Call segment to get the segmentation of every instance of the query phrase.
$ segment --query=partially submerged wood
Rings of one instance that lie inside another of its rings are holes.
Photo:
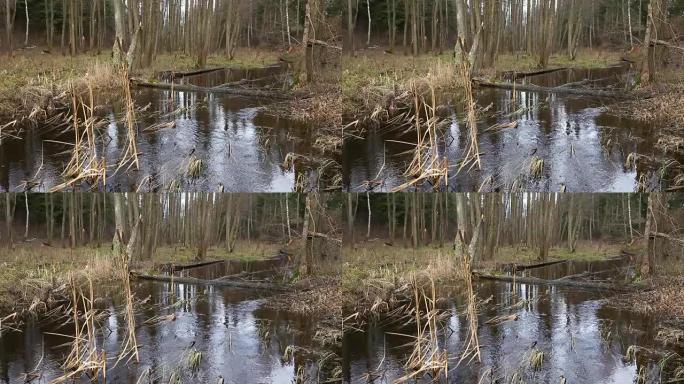
[[[519,72],[515,71],[509,71],[503,72],[504,77],[516,79],[532,76],[555,72],[569,69],[566,67],[560,67],[556,68],[543,69],[532,71],[523,71]]]
[[[168,263],[163,266],[163,269],[171,271],[179,271],[207,266],[211,265],[225,262],[225,260],[216,260],[210,261],[197,263],[185,264],[177,265],[173,263]]]
[[[621,292],[631,292],[644,290],[647,287],[631,284],[633,285],[621,285],[598,282],[590,282],[567,280],[563,279],[549,280],[533,277],[502,275],[492,275],[481,272],[475,272],[474,270],[473,275],[478,278],[488,280],[519,283],[523,284],[546,285],[565,286],[588,289],[594,289]]]
[[[628,98],[631,97],[621,92],[593,89],[588,89],[564,87],[564,84],[556,87],[546,87],[530,84],[522,84],[502,82],[490,82],[486,80],[477,78],[472,81],[477,85],[483,87],[506,89],[520,91],[542,92],[549,93],[559,93],[592,96],[599,97],[622,98]]]
[[[516,271],[532,269],[553,265],[561,263],[564,263],[568,261],[566,258],[561,260],[557,260],[539,263],[533,264],[522,265],[518,265],[513,263],[505,264],[503,269]]]
[[[132,78],[131,83],[136,86],[147,88],[164,89],[178,91],[198,92],[222,94],[230,94],[240,96],[258,97],[262,98],[281,99],[290,99],[298,97],[306,97],[310,95],[301,93],[296,94],[279,91],[275,91],[259,89],[250,89],[218,86],[218,87],[207,88],[189,84],[179,84],[162,82],[156,83],[150,83],[140,79]]]
[[[162,264],[162,269],[166,271],[179,271],[196,268],[217,264],[223,263],[230,262],[230,260],[214,260],[210,261],[207,261],[196,263],[181,264],[169,263]],[[283,260],[284,257],[287,257],[287,253],[283,251],[279,251],[279,254],[271,257],[265,258],[259,261],[271,261],[275,262]]]
[[[283,292],[291,289],[287,286],[273,283],[252,281],[231,280],[223,279],[207,280],[190,277],[167,276],[153,275],[147,275],[135,272],[131,272],[131,276],[138,279],[151,281],[170,282],[185,284],[207,285],[254,289],[276,291]]]
[[[198,75],[210,73],[218,71],[226,70],[229,68],[223,67],[218,67],[216,68],[208,68],[191,71],[165,71],[160,73],[160,78],[180,78]]]

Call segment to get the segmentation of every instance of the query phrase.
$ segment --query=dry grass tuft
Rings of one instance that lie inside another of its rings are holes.
[[[681,322],[684,317],[684,276],[664,276],[657,278],[653,281],[654,289],[622,296],[617,302],[637,312],[645,314],[655,314],[662,318],[672,319],[674,321]],[[683,321],[680,325],[684,325]]]
[[[70,99],[69,93],[72,83],[75,93],[79,96],[87,96],[89,84],[99,94],[104,94],[108,90],[116,89],[121,86],[117,71],[111,63],[109,56],[105,54],[97,55],[82,55],[72,58],[59,55],[49,55],[28,51],[12,58],[3,58],[3,70],[0,70],[0,116],[14,116],[23,119],[30,116],[32,120],[47,119],[59,104],[69,105]]]
[[[382,50],[367,50],[354,57],[350,56],[343,56],[343,70],[341,78],[342,93],[344,100],[343,115],[360,117],[375,110],[380,105],[384,110],[388,95],[400,94],[404,91],[411,89],[411,85],[417,80],[427,85],[424,90],[433,89],[438,92],[442,90],[453,89],[458,89],[463,86],[462,81],[456,74],[458,68],[449,54],[439,56],[425,55],[417,57],[385,54]]]
[[[534,156],[531,160],[530,163],[529,172],[531,177],[534,178],[538,178],[542,175],[544,167],[544,159],[538,156]]]

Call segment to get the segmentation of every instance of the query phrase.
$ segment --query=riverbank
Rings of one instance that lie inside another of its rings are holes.
[[[54,53],[47,53],[39,47],[31,49],[16,51],[14,56],[5,58],[0,70],[0,114],[5,124],[11,120],[35,120],[48,113],[55,104],[67,97],[73,91],[78,96],[86,98],[91,88],[96,99],[96,105],[102,105],[120,98],[123,81],[118,70],[111,62],[111,52],[85,53],[73,57]],[[223,68],[248,69],[261,68],[279,62],[279,52],[275,51],[243,48],[239,48],[232,60],[222,55],[210,55],[207,60],[206,68]],[[154,62],[147,68],[132,71],[129,75],[157,82],[159,74],[165,72],[179,72],[196,70],[195,58],[181,53],[163,53],[158,55]]]
[[[459,65],[455,62],[451,51],[436,55],[426,54],[415,57],[399,53],[391,54],[381,47],[357,51],[355,55],[344,55],[343,60],[343,69],[341,83],[344,101],[343,114],[346,124],[372,114],[375,120],[384,114],[392,115],[392,110],[397,108],[397,99],[405,93],[417,91],[423,96],[429,98],[432,91],[436,93],[437,105],[453,103],[455,98],[462,97],[464,84]],[[584,49],[578,51],[576,60],[571,60],[565,55],[551,55],[547,69],[568,68],[600,68],[612,65],[620,61],[621,52],[616,51]],[[500,55],[493,67],[479,70],[477,76],[492,79],[501,78],[505,73],[538,70],[536,57],[524,53]]]
[[[379,240],[344,247],[344,259],[346,267],[343,273],[341,285],[342,289],[343,309],[347,322],[352,325],[362,324],[374,318],[378,318],[393,312],[397,306],[403,306],[414,288],[427,289],[434,283],[437,287],[437,301],[443,301],[456,292],[461,292],[465,289],[466,277],[463,264],[450,246],[424,246],[414,249],[409,247],[391,246]],[[525,268],[529,265],[551,265],[569,262],[581,265],[612,260],[620,256],[625,249],[631,254],[640,250],[638,247],[618,243],[598,242],[579,242],[575,251],[571,252],[564,247],[555,247],[549,250],[549,258],[542,262],[538,260],[536,250],[526,247],[500,247],[493,257],[485,259],[480,258],[473,263],[472,269],[480,275],[498,276],[510,272],[511,268]]]
[[[37,240],[30,243],[17,243],[0,260],[0,318],[16,313],[19,318],[30,316],[39,316],[47,312],[67,294],[72,277],[77,285],[83,284],[89,280],[94,282],[96,288],[95,297],[102,292],[98,288],[119,284],[120,276],[118,262],[112,258],[111,244],[89,247],[66,248],[45,245]],[[207,252],[206,261],[221,260],[247,264],[270,259],[279,254],[283,245],[256,241],[251,242],[239,241],[232,253],[223,248],[210,248]],[[168,264],[180,265],[195,262],[196,248],[164,246],[158,248],[153,257],[147,260],[133,262],[131,266],[132,270],[150,274],[168,273]]]
[[[93,282],[95,298],[104,293],[102,289],[114,282],[118,276],[115,263],[105,248],[94,249],[90,248],[62,249],[37,245],[24,246],[17,244],[12,250],[3,250],[4,255],[0,260],[0,318],[9,318],[17,322],[29,317],[41,317],[70,300],[71,284],[81,286],[89,281]],[[13,324],[6,321],[3,325]]]
[[[659,334],[663,342],[684,346],[684,266],[677,262],[665,263],[656,270],[656,275],[645,282],[649,286],[649,290],[622,295],[616,298],[615,303],[618,308],[629,309],[645,315],[652,315],[660,320],[661,329],[664,333]],[[676,332],[668,332],[668,330],[679,330]]]
[[[684,111],[681,107],[684,103],[684,69],[678,68],[664,69],[658,73],[658,82],[645,87],[638,88],[632,92],[635,100],[623,103],[617,103],[609,106],[610,112],[616,115],[630,118],[648,125],[657,125],[659,129],[654,130],[654,146],[661,155],[657,158],[637,158],[636,162],[645,162],[661,164],[661,172],[665,181],[664,189],[671,191],[678,191],[684,188],[684,137]]]

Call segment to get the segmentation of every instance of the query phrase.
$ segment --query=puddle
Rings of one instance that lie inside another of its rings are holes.
[[[267,192],[292,192],[297,182],[308,185],[310,172],[299,164],[289,167],[282,167],[288,153],[311,154],[311,127],[265,114],[262,107],[274,101],[256,98],[198,92],[173,92],[166,90],[134,88],[134,101],[146,112],[138,114],[139,128],[137,144],[140,166],[139,170],[124,168],[116,171],[127,147],[127,130],[120,117],[122,105],[115,104],[100,112],[106,124],[96,132],[96,142],[99,155],[105,157],[108,171],[106,185],[94,185],[95,189],[111,191],[162,191],[181,188],[186,191]],[[30,128],[22,140],[5,140],[0,146],[0,191],[23,190],[23,182],[30,180],[34,191],[47,191],[63,182],[62,173],[70,159],[69,153],[72,148],[73,134],[60,134],[52,127]],[[257,85],[273,84],[273,91],[288,77],[281,67],[267,67],[259,70],[223,70],[182,78],[175,81],[206,87],[212,87],[234,81],[255,80]],[[192,175],[187,171],[191,159],[200,159],[203,163],[200,171]],[[162,123],[174,123],[175,127],[151,130],[147,128]],[[75,187],[86,189],[94,186],[81,183]]]
[[[516,377],[524,382],[545,383],[559,383],[563,377],[570,383],[634,383],[641,368],[652,379],[667,378],[667,372],[660,372],[658,357],[639,355],[635,362],[624,358],[630,345],[656,349],[657,322],[655,318],[617,309],[608,305],[610,294],[564,287],[481,281],[476,284],[476,292],[480,301],[492,297],[485,310],[480,311],[478,336],[481,347],[481,363],[455,365],[467,341],[469,329],[467,319],[462,314],[463,304],[458,297],[449,300],[447,307],[450,313],[438,335],[440,346],[448,351],[450,358],[448,377],[450,382],[510,383]],[[415,335],[415,328],[387,329],[371,325],[362,332],[345,332],[343,344],[343,375],[346,383],[391,383],[405,375],[404,363],[413,350],[405,346],[412,339],[387,332]],[[557,278],[587,271],[613,273],[622,261],[612,260],[598,263],[565,263],[528,271],[532,275],[547,278]],[[544,361],[539,370],[531,369],[529,359],[533,350],[544,351]],[[489,326],[486,321],[498,315],[514,314],[519,319]],[[508,310],[522,299],[528,304]],[[419,382],[431,382],[431,378],[423,377]]]
[[[625,162],[630,153],[654,155],[654,128],[649,125],[607,114],[604,109],[605,103],[613,101],[584,96],[516,91],[516,101],[512,101],[513,91],[481,87],[476,93],[478,107],[492,106],[487,118],[478,123],[482,170],[464,171],[457,174],[458,163],[468,150],[469,134],[461,119],[462,113],[461,107],[453,108],[448,119],[449,123],[439,136],[438,145],[439,155],[448,157],[450,168],[448,186],[449,191],[504,191],[518,188],[529,191],[609,192],[633,192],[640,181],[651,188],[658,188],[652,170],[641,164],[637,169],[626,169]],[[374,191],[389,191],[405,182],[404,172],[412,161],[412,154],[404,152],[413,149],[413,145],[391,141],[416,142],[412,134],[401,137],[372,131],[365,140],[348,139],[345,143],[343,158],[344,184],[347,189],[353,191],[365,190],[364,182],[379,177],[384,182]],[[598,86],[620,89],[627,76],[627,66],[588,70],[565,70],[524,78],[525,82],[548,87],[589,79]],[[544,160],[543,172],[537,177],[530,176],[530,164],[534,155]],[[507,123],[518,120],[517,128],[485,131],[497,123]]]

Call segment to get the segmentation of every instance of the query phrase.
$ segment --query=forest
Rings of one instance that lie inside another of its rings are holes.
[[[4,193],[0,202],[0,266],[0,379],[4,382],[129,382],[232,381],[287,383],[445,382],[605,382],[616,376],[628,382],[649,383],[678,382],[684,375],[682,354],[682,231],[684,199],[677,193],[347,193],[298,194],[288,193],[23,193]]]
[[[123,383],[243,383],[247,384],[600,383],[670,384],[684,382],[684,252],[684,1],[669,0],[0,0],[0,384]]]
[[[75,189],[86,191],[174,191],[283,192],[339,189],[340,114],[330,107],[340,103],[339,80],[341,46],[338,41],[340,4],[319,0],[275,1],[122,1],[35,1],[10,0],[0,10],[5,26],[0,51],[4,51],[0,87],[0,143],[3,168],[0,185],[6,191],[56,192]],[[244,167],[234,167],[246,157]]]
[[[528,193],[504,194],[397,193],[391,194],[347,194],[346,225],[343,257],[345,264],[341,284],[344,295],[343,376],[347,382],[545,382],[624,382],[649,383],[677,382],[682,376],[681,335],[682,250],[681,246],[682,204],[679,194],[574,194]]]
[[[348,5],[342,79],[344,136],[343,165],[345,189],[356,192],[373,191],[433,190],[463,192],[535,191],[562,192],[632,192],[676,190],[681,179],[681,154],[674,145],[681,139],[682,116],[677,107],[682,104],[683,32],[682,2],[618,0],[516,1],[461,0],[451,1],[349,1]],[[580,171],[589,166],[602,176],[593,178]]]
[[[259,378],[275,377],[288,382],[310,382],[310,378],[333,379],[339,376],[341,332],[337,285],[341,260],[338,209],[342,201],[337,195],[180,193],[174,194],[65,193],[61,194],[7,194],[3,195],[2,276],[0,287],[0,381],[13,382],[20,377],[37,382],[78,382],[88,377],[96,381],[128,382],[129,378],[161,382],[237,380],[248,373]],[[154,338],[156,332],[177,336]],[[45,334],[34,342],[26,337]],[[224,348],[227,339],[233,346]]]

